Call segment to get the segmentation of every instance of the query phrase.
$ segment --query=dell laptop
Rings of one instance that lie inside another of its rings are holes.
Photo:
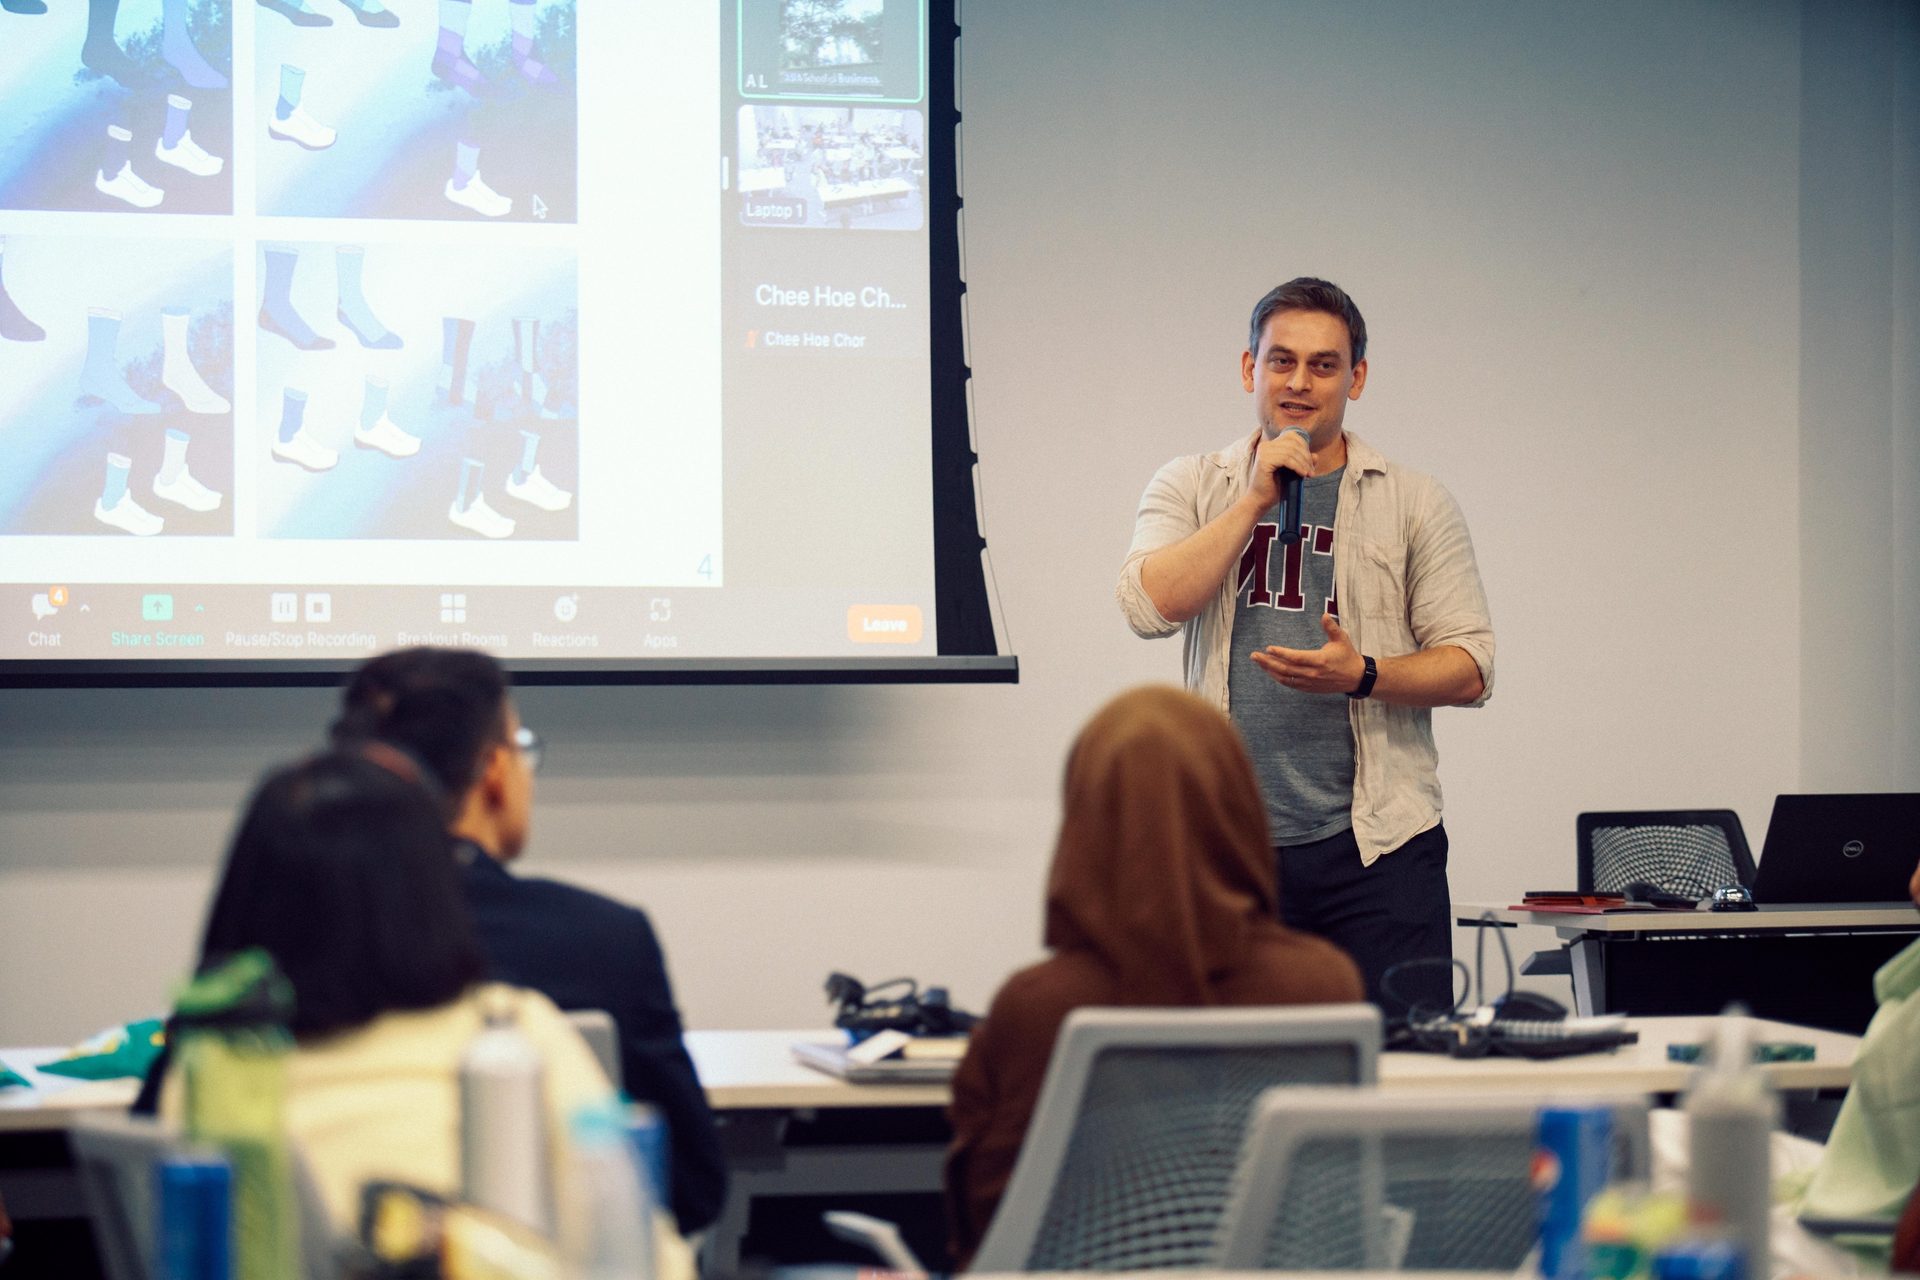
[[[1781,795],[1776,798],[1753,887],[1754,901],[1763,905],[1902,902],[1909,900],[1908,884],[1920,860],[1920,793],[1874,793],[1864,794]]]

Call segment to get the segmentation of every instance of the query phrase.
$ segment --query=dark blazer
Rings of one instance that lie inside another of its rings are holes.
[[[543,879],[517,877],[478,847],[461,841],[455,848],[464,867],[463,887],[493,978],[542,992],[563,1010],[603,1009],[618,1027],[625,1090],[632,1098],[658,1107],[668,1126],[672,1153],[669,1198],[682,1234],[690,1234],[712,1223],[722,1210],[727,1173],[714,1119],[683,1042],[681,1020],[673,998],[663,953],[645,912],[578,887]]]

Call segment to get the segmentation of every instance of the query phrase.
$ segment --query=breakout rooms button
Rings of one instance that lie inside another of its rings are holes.
[[[848,611],[848,634],[851,641],[858,643],[917,643],[923,636],[922,612],[918,606],[852,606]]]

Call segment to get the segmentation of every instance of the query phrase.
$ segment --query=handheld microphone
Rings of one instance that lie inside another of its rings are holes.
[[[1292,468],[1278,468],[1280,484],[1279,523],[1278,540],[1283,544],[1291,545],[1300,541],[1303,506],[1303,479]],[[1310,436],[1300,427],[1288,427],[1280,433],[1295,432],[1310,444]]]

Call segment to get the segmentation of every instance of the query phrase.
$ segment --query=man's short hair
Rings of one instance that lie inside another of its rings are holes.
[[[1251,316],[1248,350],[1258,356],[1261,337],[1267,320],[1276,312],[1294,310],[1323,312],[1342,319],[1349,331],[1351,363],[1357,366],[1365,357],[1367,339],[1365,322],[1357,306],[1342,288],[1323,279],[1302,276],[1273,288],[1256,303]]]
[[[510,679],[497,661],[479,650],[416,647],[392,651],[366,662],[354,674],[343,692],[341,712],[330,730],[335,748],[348,748],[366,741],[386,742],[410,755],[438,784],[449,820],[458,813],[465,797],[479,779],[484,752],[505,740]]]

